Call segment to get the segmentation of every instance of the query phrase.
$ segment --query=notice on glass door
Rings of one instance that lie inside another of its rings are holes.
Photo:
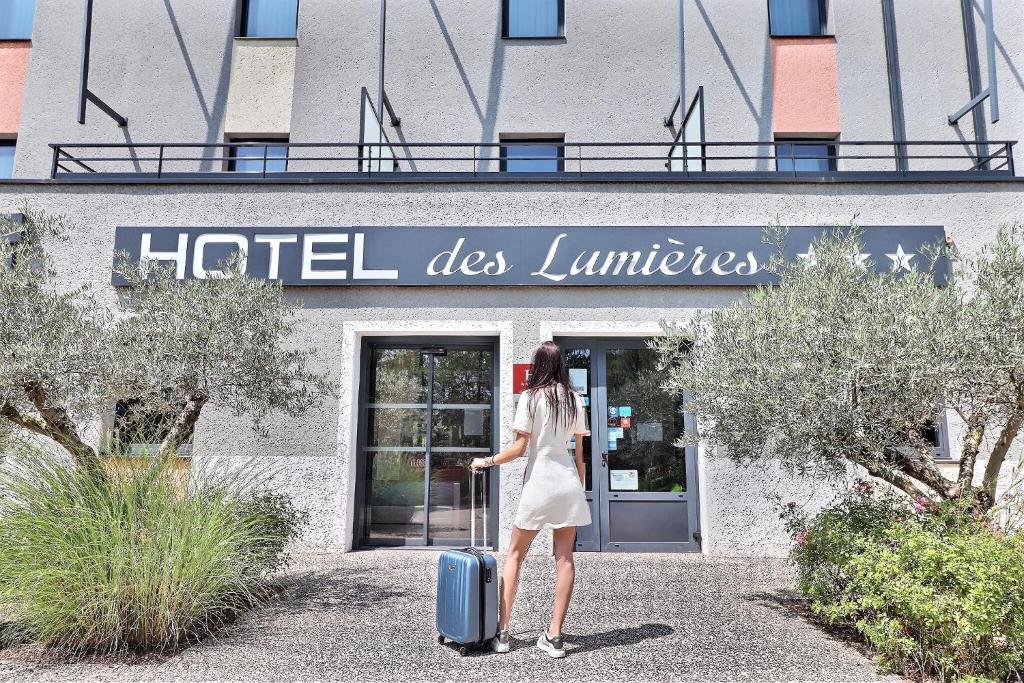
[[[467,408],[464,413],[464,419],[463,432],[464,436],[481,436],[484,434],[483,425],[483,410],[479,409]]]
[[[633,469],[627,470],[610,470],[610,480],[609,485],[611,490],[620,491],[638,491],[638,470]]]
[[[588,371],[584,368],[570,368],[569,371],[570,382],[574,390],[584,395],[588,393]]]
[[[658,442],[663,440],[663,427],[661,423],[655,422],[641,422],[637,424],[637,441],[644,442]]]

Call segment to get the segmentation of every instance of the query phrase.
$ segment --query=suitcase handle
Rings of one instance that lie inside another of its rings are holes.
[[[483,531],[483,546],[487,548],[487,494],[486,475],[484,470],[477,471],[470,469],[471,481],[471,534],[470,543],[471,547],[476,547],[476,520],[475,507],[476,497],[475,493],[476,487],[476,479],[477,475],[484,476],[482,494],[482,501],[483,519],[482,523]]]

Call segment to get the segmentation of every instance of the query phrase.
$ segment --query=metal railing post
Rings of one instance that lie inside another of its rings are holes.
[[[1011,176],[1015,175],[1014,165],[1013,150],[1014,142],[1010,141],[1007,141],[1005,146],[1007,159],[1008,169]]]
[[[264,145],[263,161],[262,166],[262,177],[266,179],[267,167],[267,161],[268,151],[269,145]]]
[[[160,178],[162,177],[162,170],[164,158],[164,151],[165,147],[161,144],[159,148],[158,164],[157,171],[157,177]]]
[[[581,179],[583,174],[582,167],[582,144],[576,144],[577,150],[578,175]]]
[[[790,143],[790,155],[792,168],[792,172],[795,178],[797,174],[795,159],[796,159],[795,155],[796,145],[795,143]],[[776,154],[777,156],[777,149]]]
[[[477,154],[478,147],[474,144],[472,149],[473,161],[472,159],[473,172],[473,176],[476,177],[477,175],[477,161],[478,152]]]
[[[51,178],[55,178],[58,170],[59,162],[59,155],[61,149],[59,145],[53,145],[53,156],[51,170]]]

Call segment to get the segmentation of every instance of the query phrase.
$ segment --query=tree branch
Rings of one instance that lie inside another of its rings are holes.
[[[927,486],[944,499],[956,498],[961,493],[958,486],[941,474],[930,455],[926,455],[916,452],[912,455],[895,449],[890,449],[890,453],[894,455],[895,463],[899,470],[911,478]]]
[[[53,439],[54,437],[43,422],[33,417],[24,415],[13,406],[9,404],[3,404],[0,408],[0,416],[6,419],[16,425],[28,431]]]
[[[177,453],[179,447],[193,435],[195,426],[200,416],[202,409],[208,401],[208,396],[203,393],[194,393],[189,395],[183,407],[173,421],[167,434],[163,440],[157,452],[157,460],[162,461],[174,457]]]
[[[967,419],[967,430],[962,443],[961,453],[957,483],[962,492],[972,485],[975,468],[986,426],[983,416],[976,412]]]
[[[862,456],[852,456],[851,460],[855,463],[865,468],[869,474],[877,478],[881,479],[915,499],[925,494],[914,483],[912,479],[894,470],[880,466],[876,461],[868,457]]]
[[[81,440],[70,418],[64,410],[46,405],[44,392],[37,386],[27,386],[24,391],[38,411],[40,418],[23,414],[10,404],[0,405],[0,415],[19,427],[31,432],[51,439],[71,454],[76,466],[86,472],[99,481],[103,481],[107,478],[100,459],[93,448]]]
[[[990,455],[983,476],[982,489],[986,496],[986,507],[994,506],[999,476],[1007,454],[1010,447],[1017,436],[1024,422],[1024,399],[1018,403],[1017,410],[1008,418]]]

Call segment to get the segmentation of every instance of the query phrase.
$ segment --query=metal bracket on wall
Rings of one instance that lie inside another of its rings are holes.
[[[674,118],[676,113],[679,109],[681,104],[681,95],[677,95],[670,110],[669,114],[663,117],[663,124],[667,127],[674,125]]]
[[[386,92],[384,92],[383,99],[384,107],[390,119],[390,124],[394,127],[401,127],[401,118],[396,115]]]
[[[955,113],[948,115],[948,123],[953,126],[961,118],[981,104],[986,98],[990,99],[991,123],[997,123],[1000,117],[999,109],[995,49],[995,41],[992,0],[984,0],[984,11],[988,76],[988,87],[975,95],[967,104]],[[965,31],[968,27],[966,14],[965,15]],[[969,36],[968,41],[974,40],[973,36]],[[969,42],[968,50],[972,49]],[[965,11],[970,12],[969,6]]]
[[[89,89],[88,83],[91,43],[91,35],[93,0],[86,0],[81,66],[78,114],[78,123],[85,124],[87,102],[91,102],[116,122],[121,127],[127,126],[128,121]]]

